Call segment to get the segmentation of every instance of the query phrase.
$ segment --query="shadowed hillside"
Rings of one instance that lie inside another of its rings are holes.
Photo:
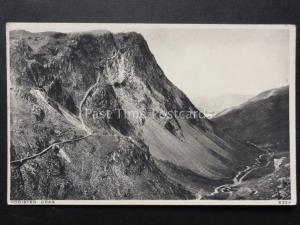
[[[250,142],[260,146],[264,146],[279,151],[289,151],[289,88],[287,87],[280,88],[269,90],[262,93],[242,104],[224,111],[214,117],[213,120],[218,126],[231,135],[241,140]]]

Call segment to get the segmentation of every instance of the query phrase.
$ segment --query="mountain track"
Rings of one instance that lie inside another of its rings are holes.
[[[73,142],[79,141],[83,139],[87,138],[93,135],[94,134],[88,134],[88,135],[81,137],[67,140],[58,142],[56,142],[50,145],[46,148],[44,149],[40,152],[31,156],[21,159],[11,161],[10,164],[13,165],[21,165],[28,161],[29,160],[31,160],[43,155],[53,148],[56,145],[60,145]]]
[[[29,160],[31,160],[43,155],[53,148],[56,145],[60,145],[64,144],[78,141],[97,134],[94,133],[86,126],[82,117],[82,109],[83,105],[87,98],[95,87],[96,87],[100,80],[100,77],[101,75],[99,71],[98,76],[96,82],[91,86],[89,87],[79,105],[79,119],[84,130],[86,131],[87,135],[79,138],[71,139],[54,143],[50,145],[46,148],[44,149],[40,152],[31,156],[21,159],[11,161],[10,164],[13,165],[21,165],[28,161]],[[118,54],[120,52],[118,51],[112,56],[107,58],[106,61],[114,59]],[[40,96],[44,98],[40,93],[38,93]],[[66,116],[65,113],[64,116]]]
[[[79,118],[83,127],[88,134],[91,134],[92,132],[85,124],[82,115],[82,109],[83,105],[85,102],[87,98],[100,81],[101,73],[99,72],[95,83],[91,86],[88,89],[85,93],[84,96],[80,102],[79,107]],[[112,60],[113,59],[118,55],[119,51],[117,51],[114,55],[105,59],[106,63],[105,61],[106,64],[108,60]]]

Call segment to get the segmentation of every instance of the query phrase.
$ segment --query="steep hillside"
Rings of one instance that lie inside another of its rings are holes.
[[[195,197],[179,185],[172,183],[156,166],[147,146],[137,143],[126,137],[109,133],[98,133],[87,135],[83,128],[78,128],[79,121],[70,114],[68,116],[60,111],[56,105],[49,105],[42,97],[42,93],[34,89],[12,88],[11,93],[11,178],[11,199],[78,199],[82,200],[95,199],[190,199]],[[67,144],[61,144],[59,154],[51,149],[42,155],[27,161],[20,162],[19,159],[25,159],[29,156],[34,156],[52,144],[70,140]],[[81,141],[71,141],[79,139]]]
[[[213,120],[218,126],[231,135],[241,140],[250,142],[260,146],[264,146],[279,151],[289,151],[289,87],[283,87],[281,88],[269,90],[262,93],[242,104],[236,107],[231,108],[217,115]]]
[[[213,180],[219,180],[232,177],[238,169],[242,168],[257,157],[258,149],[235,140],[217,128],[201,114],[185,95],[168,80],[156,62],[143,37],[136,33],[121,33],[115,34],[105,31],[66,34],[50,32],[40,33],[31,33],[24,31],[11,31],[10,35],[11,105],[11,152],[13,160],[18,160],[39,152],[57,141],[60,149],[56,155],[50,150],[41,156],[14,164],[12,180],[20,190],[12,193],[22,193],[31,198],[39,198],[38,193],[48,193],[44,198],[95,198],[165,199],[190,198],[191,194],[183,189],[182,182],[174,182],[165,169],[165,175],[161,169],[163,164],[155,163],[154,159],[172,164],[172,168],[185,168],[197,176]],[[87,136],[84,140],[62,144],[61,141]],[[51,187],[53,181],[54,188],[45,192],[44,188]]]

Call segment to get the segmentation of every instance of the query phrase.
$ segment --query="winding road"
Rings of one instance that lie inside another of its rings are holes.
[[[229,194],[229,198],[233,193],[232,188],[241,184],[244,179],[252,172],[255,170],[262,168],[268,167],[272,161],[272,159],[274,155],[275,154],[269,151],[267,149],[264,154],[259,155],[258,158],[255,159],[255,163],[253,165],[249,166],[248,166],[243,170],[239,171],[236,176],[232,179],[233,183],[230,184],[226,184],[219,186],[214,189],[214,192],[213,192],[209,195],[212,196],[222,193],[227,193]]]

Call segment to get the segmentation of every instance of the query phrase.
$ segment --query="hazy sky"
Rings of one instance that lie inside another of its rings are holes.
[[[148,31],[142,32],[148,41],[151,50],[165,73],[174,83],[188,94],[193,95],[215,95],[235,93],[242,94],[255,94],[268,89],[281,86],[288,84],[289,70],[289,34],[287,30],[264,30],[210,29],[186,30],[175,29],[164,31],[157,30],[154,32]]]
[[[156,59],[168,78],[188,95],[200,95],[245,94],[250,94],[254,95],[271,88],[283,86],[288,84],[289,70],[289,39],[289,29],[286,27],[278,27],[274,30],[269,27],[258,27],[250,26],[246,29],[240,26],[228,27],[192,26],[183,28],[178,26],[174,26],[167,28],[163,26],[158,27],[154,25],[143,28],[139,25],[114,25],[116,26],[95,24],[91,25],[81,24],[66,25],[32,24],[30,26],[20,25],[15,25],[14,29],[24,29],[30,31],[49,31],[72,32],[99,29],[105,29],[113,32],[128,31],[135,31],[141,33],[148,43],[149,47]]]

